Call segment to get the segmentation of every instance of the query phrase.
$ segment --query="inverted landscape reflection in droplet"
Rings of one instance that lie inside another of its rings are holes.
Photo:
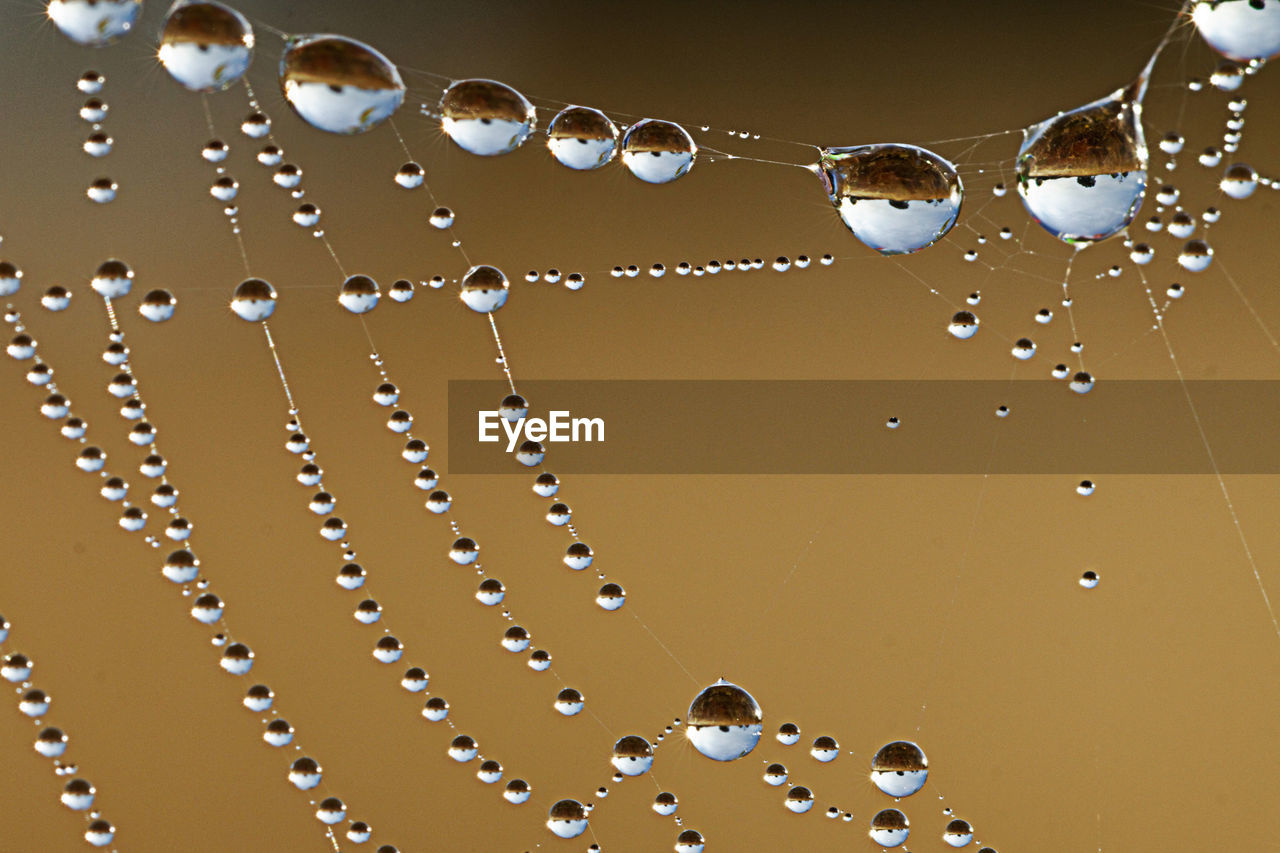
[[[1280,54],[1280,3],[1255,0],[1197,0],[1191,14],[1191,18],[1204,40],[1215,50],[1230,59],[1241,61],[1270,58]]]
[[[243,76],[251,63],[255,41],[251,24],[238,12],[218,2],[191,2],[173,7],[166,19],[160,35],[159,59],[171,76],[188,90],[208,92],[225,90]]]
[[[698,693],[691,704],[686,717],[688,739],[701,754],[716,761],[732,761],[750,753],[759,741],[763,728],[762,710],[754,698],[743,688],[722,679]]]
[[[819,163],[814,168],[844,224],[864,244],[885,255],[912,253],[931,246],[952,228],[958,216],[963,197],[962,184],[954,164],[925,149],[905,144],[877,144],[822,149]]]
[[[547,146],[553,157],[564,166],[577,170],[592,170],[600,168],[612,161],[617,151],[619,133],[615,124],[601,111],[587,107],[571,106],[559,112],[552,120],[548,129]]]
[[[532,104],[520,93],[506,84],[486,79],[468,79],[455,82],[444,91],[439,104],[442,129],[458,146],[471,153],[483,156],[495,156],[511,152],[523,144],[536,127],[536,112]]]
[[[674,123],[655,119],[644,119],[632,125],[624,135],[622,147],[622,162],[634,176],[646,182],[658,184],[671,182],[688,173],[695,162],[698,149],[692,138],[683,128]]]
[[[928,775],[928,763],[925,755],[917,744],[905,741],[896,741],[885,745],[876,753],[872,761],[871,780],[881,792],[896,798],[906,797],[916,793],[924,786]]]
[[[49,0],[46,10],[47,15],[64,35],[81,45],[100,47],[108,44],[131,30],[141,10],[141,0]]]
[[[1086,244],[1110,238],[1130,224],[1140,209],[1146,188],[1148,155],[1141,119],[1141,102],[1146,89],[1150,65],[1134,83],[1092,103],[1039,122],[1024,130],[1024,140],[1017,157],[1018,189],[1022,202],[1035,221],[1060,240],[1074,244]]]
[[[339,134],[352,134],[365,132],[390,117],[403,104],[405,86],[396,66],[380,52],[358,41],[337,35],[310,35],[292,38],[280,60],[280,86],[290,105],[303,120],[317,129]]]

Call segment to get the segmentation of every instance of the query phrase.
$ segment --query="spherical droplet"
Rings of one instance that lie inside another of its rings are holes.
[[[668,792],[660,792],[655,798],[651,808],[658,814],[664,816],[668,816],[674,814],[678,807],[678,799],[675,794]]]
[[[655,119],[645,119],[634,123],[627,131],[622,142],[622,162],[634,176],[648,183],[659,184],[671,182],[685,175],[693,166],[697,153],[697,146],[687,132],[677,124]]]
[[[139,313],[145,318],[154,322],[161,322],[171,319],[174,314],[177,301],[173,294],[166,290],[156,289],[147,293],[139,305]]]
[[[607,611],[615,611],[622,607],[625,602],[625,590],[618,584],[610,582],[603,585],[599,590],[595,599],[598,606]]]
[[[49,0],[46,11],[49,18],[63,34],[78,44],[97,47],[108,44],[131,30],[141,10],[141,0]]]
[[[466,762],[475,758],[478,753],[478,745],[474,739],[467,735],[458,735],[452,740],[448,750],[449,757],[459,762]]]
[[[948,326],[948,332],[957,339],[965,340],[974,336],[979,328],[980,320],[976,315],[968,311],[961,311],[954,314]]]
[[[530,797],[532,793],[532,787],[524,779],[513,779],[506,785],[503,796],[509,802],[513,804],[520,804],[526,802]]]
[[[1098,573],[1092,570],[1086,570],[1079,579],[1079,585],[1086,589],[1094,589],[1098,584],[1100,579]]]
[[[376,282],[367,275],[354,275],[349,277],[344,281],[339,297],[339,303],[350,312],[356,314],[362,314],[371,311],[378,303],[380,296],[380,291]]]
[[[953,819],[946,825],[943,835],[944,842],[955,849],[967,846],[973,840],[973,831],[971,826],[967,821],[959,819]]]
[[[1258,176],[1256,171],[1249,165],[1242,163],[1235,163],[1227,168],[1219,185],[1221,190],[1227,195],[1234,199],[1243,199],[1252,195],[1258,184]],[[1280,10],[1280,4],[1276,4],[1276,8]]]
[[[410,161],[402,165],[395,174],[395,182],[404,189],[414,189],[422,186],[425,180],[425,174],[422,166],[416,162]]]
[[[919,746],[912,742],[896,741],[885,745],[878,750],[872,760],[871,779],[878,789],[888,795],[896,798],[907,797],[919,791],[926,782],[928,774],[927,758]]]
[[[398,70],[382,53],[358,41],[336,35],[311,35],[291,39],[281,59],[280,68],[280,85],[289,104],[302,119],[317,129],[340,134],[353,134],[367,131],[391,116],[404,101],[405,87]]]
[[[598,110],[579,106],[570,106],[561,111],[553,118],[548,129],[547,145],[553,157],[561,164],[576,170],[591,170],[600,168],[612,161],[616,154],[618,142],[618,129],[610,119]]]
[[[95,203],[104,204],[113,201],[116,197],[118,186],[114,180],[104,177],[93,181],[86,190],[86,194],[89,199]]]
[[[871,819],[869,835],[874,842],[885,848],[897,847],[905,842],[909,834],[909,822],[905,814],[896,809],[883,809]]]
[[[504,273],[495,267],[484,265],[477,265],[470,268],[461,282],[461,299],[470,309],[479,313],[493,313],[505,304],[509,291],[509,282]]]
[[[755,699],[740,687],[722,679],[697,694],[686,715],[688,738],[695,748],[706,757],[719,761],[732,761],[748,754],[756,747],[762,732],[762,711]]]
[[[555,802],[549,811],[546,825],[556,836],[567,839],[579,836],[586,830],[588,823],[588,814],[582,803],[576,800],[564,799]]]
[[[705,846],[705,842],[701,833],[692,829],[685,829],[678,836],[674,846],[675,853],[703,853]]]
[[[288,775],[289,781],[300,790],[309,790],[319,785],[322,777],[322,769],[318,762],[309,757],[301,757],[292,762]]]
[[[159,59],[171,76],[187,89],[200,92],[224,91],[242,77],[248,68],[253,56],[254,34],[248,21],[238,12],[218,2],[194,2],[176,6],[169,12],[160,34]]]
[[[797,814],[802,814],[811,810],[814,804],[814,796],[811,790],[804,786],[796,786],[790,789],[784,801],[785,807],[790,811]]]
[[[827,763],[833,761],[839,754],[839,745],[835,738],[828,736],[820,736],[813,741],[810,751],[811,756],[820,762]]]
[[[653,748],[647,740],[637,735],[627,735],[617,741],[614,746],[611,760],[612,766],[625,776],[639,776],[649,771],[652,766],[654,758]]]
[[[565,716],[575,716],[583,710],[585,703],[583,695],[577,690],[573,688],[564,688],[558,693],[553,705],[556,711]]]
[[[955,166],[931,151],[911,145],[880,144],[823,149],[816,170],[831,201],[847,228],[864,244],[885,255],[915,252],[932,245],[952,228],[958,216],[963,197],[963,187]]]
[[[439,112],[442,117],[442,129],[458,146],[471,153],[483,156],[495,156],[511,152],[522,145],[535,128],[536,113],[532,104],[519,92],[503,83],[485,79],[468,79],[455,82],[444,91],[439,104]]]
[[[438,207],[433,211],[429,217],[429,223],[434,227],[441,230],[450,228],[453,225],[455,218],[453,211],[446,207]]]
[[[777,787],[785,784],[788,778],[788,772],[786,767],[779,763],[771,763],[766,767],[763,775],[763,779],[765,783],[771,786]]]

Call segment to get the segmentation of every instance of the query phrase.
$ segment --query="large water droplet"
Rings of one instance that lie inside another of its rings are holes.
[[[379,287],[373,279],[364,275],[354,275],[347,278],[344,282],[339,297],[340,304],[349,311],[355,314],[362,314],[371,311],[378,303],[380,296]]]
[[[98,47],[108,44],[131,30],[141,10],[141,0],[49,0],[46,13],[62,33],[79,44]]]
[[[1270,58],[1280,54],[1280,3],[1261,0],[1197,0],[1191,16],[1200,34],[1211,47],[1228,58],[1239,61]]]
[[[632,125],[627,131],[623,140],[622,162],[634,176],[649,183],[661,184],[673,181],[687,173],[692,167],[696,158],[697,146],[687,132],[677,124],[655,119],[644,119]]]
[[[275,309],[277,301],[277,293],[269,283],[261,279],[251,278],[240,283],[235,289],[230,307],[238,316],[247,321],[254,322],[263,321],[270,317]]]
[[[107,299],[116,299],[127,295],[131,289],[134,273],[127,264],[120,260],[113,259],[103,262],[97,269],[91,281],[92,288],[101,296]]]
[[[558,837],[567,839],[579,836],[586,830],[588,823],[588,817],[586,809],[578,800],[564,799],[556,802],[550,809],[546,825]],[[508,793],[511,793],[511,785],[516,781],[508,784]]]
[[[502,271],[494,267],[486,265],[478,265],[470,268],[462,280],[460,297],[467,306],[478,313],[493,313],[505,304],[509,291],[509,281]]]
[[[405,87],[397,68],[380,52],[358,41],[335,35],[314,35],[294,38],[280,60],[280,83],[286,99],[301,118],[313,127],[333,133],[352,134],[367,131],[392,115],[404,101]]]
[[[171,76],[184,87],[194,91],[207,92],[224,90],[241,78],[247,70],[253,57],[254,37],[250,23],[238,12],[218,2],[193,2],[173,7],[165,22],[160,37],[159,59]]]
[[[558,113],[549,125],[547,146],[554,158],[563,165],[576,170],[591,170],[600,168],[610,162],[616,154],[618,141],[618,130],[612,121],[599,110],[578,106],[570,106]]]
[[[731,761],[749,754],[755,747],[762,733],[762,710],[754,698],[744,689],[722,679],[699,693],[692,702],[687,714],[687,738],[701,754],[716,761]]]
[[[460,147],[471,153],[483,156],[495,156],[511,152],[524,143],[535,127],[537,115],[532,104],[519,92],[503,83],[484,79],[469,79],[455,82],[444,91],[439,104],[443,131]]]
[[[897,741],[885,745],[873,756],[871,779],[878,789],[890,796],[897,798],[909,796],[919,791],[926,782],[928,773],[928,763],[925,754],[916,744],[904,741]]]
[[[1146,72],[1138,81],[1099,100],[1028,127],[1017,160],[1019,194],[1032,217],[1052,235],[1069,243],[1087,243],[1106,239],[1126,227],[1136,215],[1142,203],[1146,185],[1148,156],[1141,120],[1141,100],[1146,88]]]
[[[957,171],[951,163],[926,149],[903,144],[878,144],[851,147],[823,149],[816,169],[831,200],[845,225],[866,245],[885,255],[915,252],[932,245],[952,228],[958,216],[963,196],[963,188]]]

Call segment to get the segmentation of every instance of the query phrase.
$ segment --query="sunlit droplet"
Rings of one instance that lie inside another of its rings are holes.
[[[600,111],[587,107],[571,106],[559,112],[549,124],[547,145],[553,157],[561,164],[576,170],[591,170],[600,168],[610,162],[616,154],[618,142],[618,129],[611,120]]]
[[[522,94],[506,84],[486,79],[468,79],[455,82],[444,91],[439,104],[439,111],[443,130],[458,146],[471,153],[483,156],[495,156],[508,153],[522,145],[535,128],[536,114],[534,107]]]
[[[382,53],[358,41],[335,35],[310,35],[289,39],[280,62],[280,85],[289,104],[302,119],[312,126],[331,133],[352,134],[366,131],[390,117],[403,103],[405,87],[398,70]]]
[[[697,153],[697,146],[687,132],[680,126],[670,122],[653,119],[642,119],[629,127],[622,142],[622,162],[634,176],[648,183],[659,184],[671,182],[685,175],[693,166]]]
[[[131,30],[141,10],[141,0],[49,0],[46,11],[49,18],[65,36],[82,45],[100,47],[108,44]]]
[[[238,12],[218,2],[191,2],[174,6],[165,21],[160,36],[159,59],[171,76],[179,83],[191,91],[208,92],[225,90],[243,76],[252,60],[254,44],[254,34],[248,21]]]
[[[816,170],[830,199],[847,228],[861,241],[872,249],[887,255],[915,252],[932,245],[952,228],[958,216],[963,197],[963,188],[958,173],[952,164],[930,151],[915,146],[898,144],[880,144],[823,149]]]

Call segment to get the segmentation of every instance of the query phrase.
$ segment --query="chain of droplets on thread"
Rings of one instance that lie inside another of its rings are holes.
[[[502,354],[501,349],[501,344],[500,339],[497,339],[497,342],[499,347],[499,351],[500,355],[499,354],[500,362],[501,360],[504,364],[504,368],[505,366],[505,356]],[[842,218],[845,219],[846,225],[849,225],[850,229],[854,231],[855,234],[858,234],[858,232],[854,225],[850,223],[848,218],[847,218],[842,215]],[[496,339],[496,326],[494,326],[495,337]],[[492,325],[492,315],[490,315],[490,321]],[[514,396],[514,384],[512,387],[513,394]],[[458,138],[456,137],[452,137],[456,140],[454,141],[458,141]],[[1024,196],[1024,202],[1027,202],[1027,200]],[[1031,206],[1029,202],[1028,203],[1028,207],[1030,208]],[[1042,220],[1040,224],[1045,224]],[[510,375],[508,372],[508,377],[510,380]],[[1077,237],[1077,241],[1078,240],[1081,238]],[[297,106],[295,103],[295,108],[297,108]],[[784,259],[779,259],[779,261],[783,260]],[[459,144],[462,144],[460,141]],[[567,516],[567,513],[564,514]],[[833,197],[833,201],[835,200]],[[950,227],[948,224],[948,228]],[[1046,227],[1050,227],[1048,226],[1046,225]],[[1107,235],[1105,236],[1109,236],[1111,235]],[[300,112],[302,111],[300,110],[299,110]],[[860,235],[859,235],[860,237],[862,236]],[[1232,143],[1227,143],[1230,144]],[[479,153],[481,152],[476,152]],[[639,176],[641,175],[636,175]],[[1039,221],[1041,220],[1036,220]],[[336,256],[335,259],[336,261]]]

